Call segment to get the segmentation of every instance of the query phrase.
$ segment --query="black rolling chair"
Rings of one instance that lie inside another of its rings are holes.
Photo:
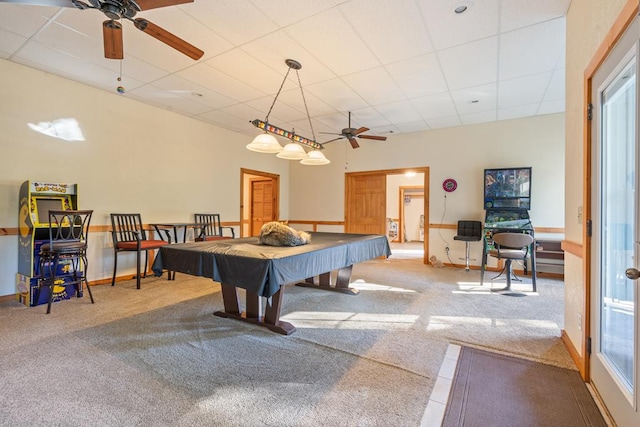
[[[469,272],[470,250],[470,243],[480,241],[482,238],[482,233],[483,225],[481,221],[469,220],[459,220],[457,227],[457,234],[453,240],[464,241],[466,246],[465,251],[465,258],[460,258],[461,260],[465,260],[465,270]]]
[[[85,284],[90,297],[91,303],[95,302],[86,276],[87,260],[87,239],[91,217],[93,210],[49,210],[49,240],[40,247],[39,258],[40,288],[49,287],[48,305],[46,314],[50,313],[56,287],[62,286],[64,291],[68,285],[74,285],[76,290],[76,296],[81,297],[83,293],[83,284]]]

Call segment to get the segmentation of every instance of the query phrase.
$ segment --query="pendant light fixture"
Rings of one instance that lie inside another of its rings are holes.
[[[289,67],[280,87],[264,120],[256,119],[250,122],[255,126],[265,132],[256,137],[246,148],[252,151],[264,153],[276,153],[277,157],[289,160],[301,160],[301,164],[318,165],[331,163],[320,151],[325,147],[315,141],[315,136],[302,86],[298,72],[302,67],[298,61],[291,59],[286,59],[285,63]],[[269,123],[269,116],[292,68],[296,71],[299,86],[306,112],[313,138],[311,139],[302,136],[295,133],[295,130],[289,131]],[[284,148],[281,146],[273,135],[280,136],[292,140]],[[314,149],[306,154],[303,145]]]

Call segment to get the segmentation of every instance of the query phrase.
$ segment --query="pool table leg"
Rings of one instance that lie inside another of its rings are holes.
[[[261,299],[263,298],[252,292],[246,290],[246,312],[240,312],[240,308],[238,290],[234,285],[221,284],[224,307],[224,311],[216,311],[214,314],[221,317],[234,319],[265,327],[272,331],[285,335],[295,332],[295,327],[291,324],[287,322],[279,320],[282,302],[282,296],[284,287],[281,287],[278,292],[269,298],[266,297],[264,315],[261,314]]]
[[[313,277],[307,279],[303,282],[297,283],[295,286],[308,287],[354,295],[358,295],[359,289],[351,288],[349,286],[353,265],[345,267],[338,270],[335,285],[331,285],[330,272],[325,273],[318,275],[318,283],[316,283]]]

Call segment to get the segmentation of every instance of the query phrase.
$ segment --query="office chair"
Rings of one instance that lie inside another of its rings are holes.
[[[225,239],[235,238],[235,232],[233,227],[229,226],[221,226],[220,214],[194,214],[195,223],[202,226],[199,233],[195,238],[196,241],[209,241]],[[230,229],[231,236],[224,236],[223,233],[224,229]]]
[[[91,217],[93,210],[49,210],[49,240],[40,247],[39,258],[39,270],[40,282],[39,293],[45,287],[49,287],[49,296],[46,314],[50,313],[56,286],[66,288],[70,285],[74,285],[76,290],[76,296],[81,297],[83,293],[83,282],[85,285],[93,305],[94,299],[86,276],[87,262],[87,239]]]
[[[530,255],[530,251],[533,245],[534,239],[530,234],[513,232],[502,232],[493,235],[494,248],[489,251],[489,255],[499,259],[504,259],[505,261],[503,272],[506,276],[506,288],[494,289],[497,291],[511,290],[511,283],[513,274],[512,265],[512,260],[521,261],[524,263]],[[536,290],[535,281],[532,281],[534,293]],[[498,277],[503,273],[497,276]]]
[[[469,220],[459,220],[457,227],[457,234],[454,238],[454,240],[463,241],[465,242],[465,258],[458,258],[465,261],[465,270],[469,272],[470,250],[470,243],[480,241],[482,238],[482,233],[483,225],[481,221]]]

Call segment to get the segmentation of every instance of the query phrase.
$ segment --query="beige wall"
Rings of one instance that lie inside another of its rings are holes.
[[[0,60],[0,156],[0,227],[18,227],[18,192],[21,183],[27,180],[41,180],[79,184],[79,208],[95,210],[92,225],[109,224],[109,212],[141,212],[144,222],[165,221],[190,221],[194,212],[219,212],[225,221],[240,221],[240,167],[279,174],[284,188],[288,186],[288,164],[272,156],[250,152],[244,148],[251,138],[170,112],[145,105],[117,94],[99,90],[7,61]],[[97,233],[90,236],[90,267],[88,274],[90,281],[110,277],[113,265],[113,254],[109,233]],[[80,124],[87,141],[67,142],[34,132],[26,124],[74,117]],[[15,293],[14,277],[17,270],[17,236],[0,237],[0,296]],[[123,255],[119,257],[119,273],[134,273],[133,256]],[[287,213],[289,200],[286,190],[281,196],[280,210]]]
[[[610,28],[628,0],[573,0],[567,16],[566,73],[566,143],[565,216],[566,239],[582,245],[582,222],[578,214],[584,202],[583,197],[584,180],[583,159],[584,93],[584,72]],[[584,318],[584,292],[583,259],[567,253],[565,263],[565,330],[577,350],[581,352],[583,342],[581,328],[585,326],[580,323]]]
[[[80,208],[95,209],[94,225],[109,223],[108,213],[116,211],[141,212],[145,222],[190,220],[194,212],[218,211],[226,221],[240,221],[240,168],[281,175],[280,219],[344,221],[344,172],[430,166],[431,223],[455,224],[458,219],[483,218],[482,199],[482,170],[489,167],[533,166],[533,221],[537,227],[564,227],[563,198],[564,156],[564,113],[392,136],[385,142],[364,140],[361,148],[354,150],[342,141],[329,144],[325,152],[332,163],[327,166],[306,166],[246,150],[247,137],[137,102],[120,95],[99,90],[0,59],[1,96],[0,115],[0,227],[17,227],[19,185],[26,180],[78,183],[80,191]],[[87,141],[69,143],[33,132],[26,124],[52,120],[60,117],[75,117],[82,127]],[[114,259],[108,233],[91,235],[89,280],[110,278]],[[17,266],[17,236],[0,237],[0,296],[14,293],[14,277]],[[429,243],[433,253],[445,259],[445,246],[451,246],[453,259],[463,255],[464,245],[453,245],[454,229],[431,234]],[[456,178],[459,188],[445,199],[441,184],[445,178]],[[133,257],[121,256],[120,274],[133,273]],[[319,231],[342,231],[342,226],[321,226]]]
[[[456,224],[459,219],[484,219],[483,198],[483,172],[485,168],[532,166],[532,207],[530,214],[535,227],[564,227],[564,114],[554,114],[518,119],[390,136],[387,141],[365,141],[355,150],[343,141],[327,145],[325,152],[332,164],[321,167],[309,167],[293,164],[291,169],[289,217],[300,220],[344,221],[344,172],[430,167],[430,201],[429,224]],[[450,246],[452,261],[463,257],[465,245],[454,241],[455,229],[431,229],[429,242],[430,254],[446,260],[445,247]],[[455,178],[459,186],[454,192],[445,194],[441,183],[448,178]],[[471,265],[480,265],[481,245],[473,246],[475,260]]]

